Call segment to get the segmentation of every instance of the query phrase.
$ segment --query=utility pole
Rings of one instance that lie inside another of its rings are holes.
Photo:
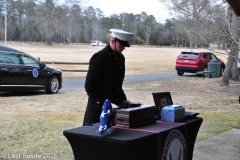
[[[5,40],[4,44],[6,47],[7,43],[7,0],[5,0]]]
[[[72,26],[71,25],[72,21],[71,23],[72,15],[70,13],[70,25],[69,29],[70,27],[69,32],[69,45],[71,44],[71,40],[72,28],[71,30]]]
[[[69,31],[68,44],[69,46],[71,43],[71,39],[72,31],[71,27],[72,29],[72,23],[71,25],[72,21],[72,14],[70,9],[70,12],[65,15],[70,18],[69,21]]]

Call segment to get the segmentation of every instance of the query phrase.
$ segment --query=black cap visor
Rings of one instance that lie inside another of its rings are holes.
[[[121,45],[126,47],[130,47],[129,43],[127,42],[129,41],[124,41],[117,38],[115,38]]]

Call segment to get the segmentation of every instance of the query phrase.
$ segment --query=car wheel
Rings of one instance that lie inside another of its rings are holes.
[[[177,73],[180,77],[181,76],[185,73],[182,71],[177,71]]]
[[[45,91],[49,94],[54,94],[58,92],[59,90],[59,85],[60,87],[59,83],[60,85],[59,80],[56,76],[52,76],[49,81],[47,89]]]
[[[208,71],[208,68],[209,67],[205,66],[203,71]],[[207,77],[207,73],[206,73],[202,75],[205,77]]]

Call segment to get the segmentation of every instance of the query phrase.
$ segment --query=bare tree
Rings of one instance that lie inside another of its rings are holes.
[[[222,39],[224,43],[228,42],[231,46],[230,52],[226,50],[225,54],[228,54],[229,56],[225,70],[222,79],[222,84],[227,86],[229,83],[229,78],[232,78],[234,80],[239,80],[239,72],[236,66],[237,59],[239,46],[239,20],[233,13],[229,8],[229,7],[225,0],[168,0],[167,2],[169,9],[174,10],[175,13],[185,15],[185,17],[191,16],[194,21],[191,21],[188,23],[192,25],[192,30],[188,29],[194,33],[193,37],[196,41],[196,35],[201,35],[206,32],[210,36],[215,37],[215,41],[217,40],[219,45],[220,44],[219,40]],[[205,24],[205,29],[197,27],[201,24]],[[190,3],[192,5],[186,5]],[[194,22],[194,24],[191,24],[191,22]],[[194,25],[196,22],[197,26]]]
[[[18,0],[7,0],[9,2],[7,19],[8,21],[7,25],[8,31],[7,36],[9,40],[31,42],[35,41],[40,42],[44,42],[48,45],[52,45],[54,43],[62,43],[69,38],[71,42],[80,42],[84,43],[89,42],[93,39],[98,39],[106,43],[108,42],[107,37],[110,28],[119,28],[136,33],[131,43],[154,45],[162,45],[166,44],[162,38],[162,36],[155,36],[158,35],[163,35],[163,30],[160,24],[156,23],[155,17],[151,15],[149,16],[144,12],[135,15],[132,13],[128,13],[114,14],[109,17],[105,17],[103,12],[100,9],[91,7],[85,8],[81,8],[82,4],[87,2],[88,0],[64,0],[60,2],[57,0],[26,0],[22,1]],[[0,18],[1,27],[0,34],[0,39],[4,39],[4,3],[6,0],[0,0]]]
[[[161,2],[165,2],[169,9],[173,11],[172,13],[178,18],[176,19],[181,19],[183,23],[182,22],[182,26],[188,39],[190,44],[190,48],[194,48],[197,47],[198,43],[197,45],[199,34],[199,27],[201,26],[201,22],[202,23],[200,18],[204,16],[204,1],[202,0],[158,0]]]
[[[156,26],[156,22],[155,18],[151,15],[149,16],[147,16],[145,20],[144,18],[143,25],[144,23],[145,38],[145,42],[147,46],[149,43],[149,39],[152,32],[153,34],[154,29]]]

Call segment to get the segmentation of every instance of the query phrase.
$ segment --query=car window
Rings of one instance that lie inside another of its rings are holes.
[[[218,59],[214,54],[210,54],[212,60],[218,60]]]
[[[28,66],[39,67],[40,65],[38,61],[26,55],[21,55],[22,61],[23,59],[24,64]]]
[[[212,59],[211,54],[212,53],[203,53],[202,57],[205,59]]]
[[[20,61],[17,54],[11,53],[0,52],[0,63],[3,64],[1,63],[6,64],[20,64]]]
[[[208,55],[205,53],[203,53],[202,56],[202,58],[207,59]]]
[[[212,59],[211,53],[208,53],[208,59]]]
[[[181,57],[186,58],[184,57],[191,58],[197,58],[198,57],[198,53],[190,52],[182,52],[179,57]]]

